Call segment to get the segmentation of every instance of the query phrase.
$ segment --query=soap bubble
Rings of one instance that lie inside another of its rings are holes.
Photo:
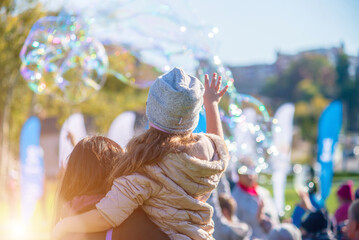
[[[109,59],[109,64],[108,75],[112,75],[124,83],[138,88],[147,88],[151,86],[154,81],[158,76],[162,75],[163,71],[153,66],[140,61],[136,52],[130,50],[120,46],[106,46],[107,50]],[[169,69],[166,69],[167,72]]]
[[[68,12],[79,13],[83,19],[94,19],[89,28],[90,34],[107,46],[119,46],[130,52],[139,62],[153,66],[159,72],[163,73],[175,67],[181,67],[188,73],[194,75],[199,59],[209,58],[218,49],[218,28],[209,26],[198,19],[197,15],[191,7],[189,1],[178,1],[162,0],[148,1],[144,0],[120,1],[108,0],[110,1],[90,0],[85,2],[69,3],[63,3],[63,8]],[[137,79],[126,72],[121,72],[110,63],[110,74],[116,75],[120,79],[131,80],[135,87]],[[114,56],[115,52],[108,51],[109,56]],[[146,75],[141,73],[141,68],[139,75]]]
[[[22,61],[21,69],[21,74],[33,91],[40,94],[52,94],[65,100],[71,102],[78,102],[82,101],[101,88],[105,81],[105,75],[108,64],[107,54],[102,44],[96,40],[87,35],[87,24],[85,24],[79,19],[73,16],[49,16],[40,19],[34,24],[28,36],[20,53],[20,57]]]
[[[82,19],[90,19],[92,23],[85,27],[91,36],[103,43],[106,47],[109,58],[109,67],[107,73],[132,86],[143,88],[150,86],[155,78],[175,67],[183,68],[188,74],[195,75],[199,60],[209,58],[217,51],[219,44],[217,36],[219,29],[208,25],[199,19],[190,1],[182,1],[158,0],[153,1],[139,0],[110,0],[106,1],[98,0],[91,0],[84,2],[79,1],[73,2],[61,2],[62,11],[75,14]]]
[[[249,157],[255,166],[253,170],[258,173],[269,166],[267,162],[270,155],[277,155],[278,151],[272,143],[272,134],[271,130],[272,123],[271,118],[264,104],[259,100],[251,95],[239,93],[235,88],[232,73],[229,68],[223,66],[221,59],[216,54],[210,58],[201,60],[197,69],[197,76],[204,81],[204,74],[211,74],[215,72],[222,77],[222,88],[227,85],[229,86],[227,93],[222,100],[224,106],[222,105],[221,117],[226,137],[226,142],[231,155],[232,166],[237,169],[241,167],[241,159]]]
[[[55,80],[61,91],[61,95],[66,99],[72,102],[80,102],[95,92],[100,90],[105,80],[105,75],[108,62],[105,50],[101,43],[89,37],[87,37],[85,42],[83,42],[73,49],[64,60],[59,68],[58,73]]]

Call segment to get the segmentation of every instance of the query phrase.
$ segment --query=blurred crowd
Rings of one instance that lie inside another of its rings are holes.
[[[324,240],[338,239],[342,240],[359,239],[359,199],[359,188],[354,192],[354,183],[350,180],[342,183],[336,191],[336,195],[339,205],[333,216],[330,215],[325,207],[321,207],[316,198],[317,189],[315,184],[311,181],[308,185],[308,191],[300,191],[298,194],[298,203],[294,206],[294,210],[291,218],[287,219],[279,216],[273,201],[268,190],[258,185],[258,176],[251,164],[247,164],[244,171],[238,171],[238,181],[234,182],[231,178],[232,175],[223,176],[219,186],[216,191],[212,194],[210,201],[215,210],[214,212],[215,230],[214,235],[216,239],[270,239],[290,240],[303,239],[310,240],[319,239]]]

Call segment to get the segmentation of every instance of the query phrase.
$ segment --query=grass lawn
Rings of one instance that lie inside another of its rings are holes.
[[[336,197],[336,192],[341,183],[348,180],[352,180],[354,183],[355,189],[359,188],[359,174],[338,174],[334,176],[333,180],[330,194],[326,202],[326,206],[328,210],[331,215],[334,214],[334,213],[338,206],[338,203]],[[292,176],[287,178],[287,183],[285,193],[285,205],[290,205],[291,209],[285,213],[285,218],[287,218],[291,216],[295,204],[299,202],[299,198],[293,185],[293,180]],[[272,185],[270,183],[270,177],[267,177],[267,178],[265,182],[269,184],[265,184],[261,185],[268,189],[271,193],[273,193],[272,189]],[[267,176],[262,176],[265,177]]]

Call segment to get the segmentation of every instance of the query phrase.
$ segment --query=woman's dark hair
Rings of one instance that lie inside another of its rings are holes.
[[[55,222],[57,222],[60,218],[61,209],[66,202],[71,201],[75,196],[90,195],[105,195],[112,185],[107,180],[107,179],[117,160],[122,156],[123,152],[122,148],[117,143],[106,137],[100,136],[95,136],[91,137],[87,137],[78,142],[71,153],[63,176],[59,186],[56,207]]]

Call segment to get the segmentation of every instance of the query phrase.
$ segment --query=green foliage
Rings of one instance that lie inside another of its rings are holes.
[[[31,1],[23,1],[21,5],[31,4],[33,7],[30,9],[18,11],[15,1],[9,0],[0,2],[0,57],[0,81],[0,125],[1,123],[0,133],[1,137],[0,144],[4,144],[4,142],[10,142],[10,145],[13,149],[18,148],[18,142],[21,126],[28,116],[30,108],[32,96],[31,92],[27,87],[25,81],[22,80],[19,69],[21,65],[19,54],[25,40],[33,24],[44,15],[41,5]]]
[[[270,97],[281,99],[283,101],[288,101],[295,102],[300,101],[304,98],[308,101],[315,96],[319,94],[328,97],[333,96],[333,92],[335,88],[334,76],[335,77],[334,71],[325,57],[314,55],[308,55],[302,57],[291,64],[288,69],[281,73],[276,77],[270,78],[263,90],[264,94]]]
[[[359,93],[358,95],[359,89],[359,69],[357,69],[355,78],[351,79],[348,71],[349,67],[349,60],[347,55],[343,52],[338,55],[336,70],[337,76],[336,82],[338,87],[338,95],[339,99],[343,102],[345,106],[344,110],[347,117],[348,123],[348,131],[359,131]]]
[[[341,87],[339,94],[340,97],[344,97],[343,94],[344,93],[343,90],[345,90],[350,83],[350,78],[348,70],[349,66],[349,63],[348,56],[344,53],[343,52],[338,55],[336,68],[337,76],[337,85]]]
[[[338,200],[336,194],[336,192],[341,184],[349,179],[351,179],[354,183],[354,189],[357,189],[359,186],[359,178],[358,174],[344,173],[338,173],[340,174],[335,173],[333,177],[332,188],[331,186],[330,194],[326,202],[326,207],[331,215],[333,215],[338,207]],[[284,219],[290,218],[295,207],[297,203],[298,204],[300,200],[298,195],[294,187],[293,179],[293,175],[288,175],[287,180],[285,191],[285,204],[290,206],[291,208],[290,210],[285,212],[285,216]],[[273,197],[273,187],[270,180],[270,175],[265,177],[265,181],[261,185],[269,190]]]
[[[21,2],[21,10],[15,6],[15,1],[9,0],[0,2],[0,49],[0,96],[0,120],[2,125],[9,131],[2,135],[0,128],[0,143],[6,141],[10,143],[10,150],[17,155],[18,150],[21,127],[30,115],[37,115],[41,118],[52,117],[57,117],[59,128],[70,114],[77,112],[82,112],[85,116],[93,119],[96,128],[95,131],[99,133],[106,133],[111,123],[117,115],[124,111],[130,110],[137,111],[144,111],[148,89],[138,89],[125,84],[119,80],[112,76],[108,76],[107,81],[101,90],[95,93],[84,102],[77,104],[72,104],[60,99],[54,95],[38,95],[33,93],[22,78],[20,71],[21,61],[19,55],[20,51],[33,24],[47,13],[43,11],[42,6],[34,1],[25,1]],[[152,66],[136,62],[135,67],[141,67],[142,73],[147,74],[148,79],[155,79],[156,72]],[[130,63],[135,57],[128,55],[111,56],[111,61],[117,63]],[[78,74],[69,72],[70,79]],[[135,73],[139,69],[134,68],[131,72]],[[27,2],[27,9],[25,6]]]
[[[291,64],[288,69],[281,73],[276,77],[270,78],[263,90],[264,94],[275,99],[275,102],[279,105],[285,102],[294,102],[296,106],[295,118],[296,124],[300,126],[301,132],[304,139],[309,141],[315,144],[317,132],[317,123],[322,110],[326,107],[329,102],[329,98],[333,98],[335,95],[335,71],[326,58],[318,55],[305,55]]]

